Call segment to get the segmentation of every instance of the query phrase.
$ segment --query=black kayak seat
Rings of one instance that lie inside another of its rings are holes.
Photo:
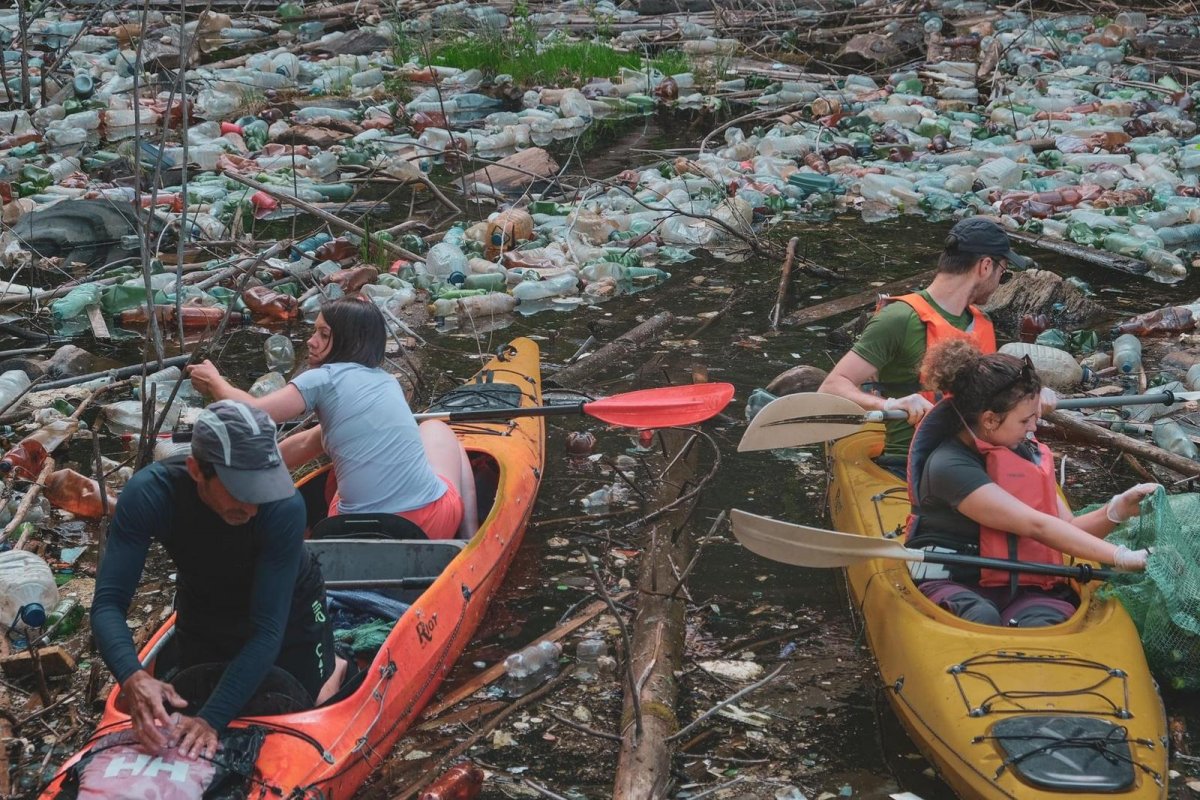
[[[415,523],[403,517],[394,514],[380,513],[364,513],[360,514],[347,514],[323,518],[312,527],[312,539],[383,539],[406,540],[428,540],[426,533]]]

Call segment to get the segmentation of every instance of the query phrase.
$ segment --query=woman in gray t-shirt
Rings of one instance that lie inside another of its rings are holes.
[[[395,378],[380,368],[385,352],[386,324],[380,311],[371,303],[353,298],[343,298],[324,305],[308,344],[309,370],[295,377],[287,386],[258,399],[230,385],[207,360],[189,371],[195,388],[219,399],[234,399],[262,409],[278,422],[315,411],[320,425],[283,441],[280,452],[290,469],[328,452],[339,487],[329,509],[329,515],[359,513],[395,513],[419,525],[432,540],[472,534],[476,516],[473,478],[467,457],[455,433],[442,421],[427,421],[418,425]]]

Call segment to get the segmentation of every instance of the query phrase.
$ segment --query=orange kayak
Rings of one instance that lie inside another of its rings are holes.
[[[328,704],[299,713],[238,718],[226,735],[254,734],[258,754],[251,764],[237,769],[248,796],[273,796],[304,800],[350,797],[388,755],[399,738],[413,725],[472,637],[519,546],[538,491],[544,463],[544,419],[521,417],[501,422],[474,422],[452,425],[471,458],[476,478],[481,524],[470,540],[312,539],[307,545],[318,552],[326,582],[370,589],[373,580],[383,595],[410,604],[373,658]],[[537,406],[541,404],[539,352],[533,340],[515,339],[467,383],[447,395],[432,409]],[[68,761],[44,792],[43,797],[76,797],[80,770],[73,767],[131,725],[116,690],[110,694],[96,731],[85,747]],[[174,777],[187,771],[162,759],[128,760],[107,768],[125,779],[154,772]],[[325,470],[307,476],[297,485],[313,510],[322,506]],[[140,655],[149,672],[173,629],[174,616],[150,640]],[[401,588],[399,578],[416,578],[415,584],[429,583],[428,588]],[[101,790],[98,796],[127,796],[116,781],[111,792]]]

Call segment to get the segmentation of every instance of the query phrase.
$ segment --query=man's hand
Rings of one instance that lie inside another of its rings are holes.
[[[898,398],[888,398],[883,405],[884,410],[903,410],[907,415],[907,422],[915,427],[933,406],[922,394],[912,394]]]
[[[175,708],[185,708],[187,703],[170,684],[157,680],[144,670],[140,670],[126,679],[120,691],[125,698],[137,739],[147,750],[156,753],[167,747],[167,739],[160,727],[168,729],[172,726],[171,714],[166,707],[167,702]]]
[[[210,759],[214,757],[217,751],[218,743],[218,737],[217,733],[208,722],[199,717],[182,717],[177,721],[171,736],[172,744],[176,746],[184,757],[191,759],[199,757]]]

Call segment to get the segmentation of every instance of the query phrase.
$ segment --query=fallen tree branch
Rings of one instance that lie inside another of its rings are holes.
[[[783,310],[789,285],[791,272],[799,237],[792,237],[789,241],[787,246],[786,255],[781,268],[781,274],[777,291],[776,301],[769,317],[772,330],[777,330]]]

